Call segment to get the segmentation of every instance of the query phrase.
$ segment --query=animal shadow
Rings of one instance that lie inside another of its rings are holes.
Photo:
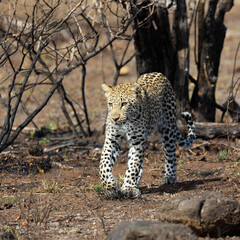
[[[188,181],[183,181],[175,184],[167,185],[154,186],[148,187],[144,187],[140,188],[142,194],[147,194],[160,193],[158,194],[168,193],[172,194],[184,191],[188,191],[192,190],[199,189],[199,186],[202,185],[206,184],[210,182],[220,181],[223,178],[217,177],[209,179],[200,179]]]

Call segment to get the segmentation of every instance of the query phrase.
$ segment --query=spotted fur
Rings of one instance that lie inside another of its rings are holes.
[[[182,147],[190,147],[193,143],[196,136],[191,114],[187,112],[182,113],[182,117],[187,121],[188,131],[188,135],[187,140],[183,138],[178,129],[176,122],[176,102],[174,93],[171,84],[163,74],[159,73],[151,73],[142,75],[138,80],[137,83],[121,84],[114,87],[110,87],[104,84],[102,86],[108,101],[108,114],[106,124],[106,136],[100,163],[100,177],[103,185],[110,190],[114,189],[119,190],[118,184],[112,173],[113,166],[119,154],[122,138],[126,138],[129,144],[129,154],[128,168],[125,175],[121,192],[125,194],[130,194],[136,197],[141,195],[140,191],[138,187],[143,171],[143,163],[144,155],[147,145],[147,138],[154,128],[157,128],[161,138],[165,156],[165,170],[164,177],[162,181],[163,184],[172,184],[177,182],[176,173],[176,156],[175,152],[177,143]]]

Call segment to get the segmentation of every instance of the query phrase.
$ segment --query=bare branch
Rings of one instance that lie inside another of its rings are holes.
[[[125,8],[123,3],[114,1],[102,1],[72,0],[65,2],[59,0],[50,2],[45,0],[39,0],[32,2],[27,6],[19,0],[10,3],[5,5],[4,13],[1,17],[0,31],[4,33],[0,46],[0,51],[1,87],[6,90],[0,94],[0,103],[5,110],[4,120],[0,134],[0,152],[11,144],[21,131],[25,127],[31,122],[37,127],[35,118],[38,114],[47,104],[57,90],[61,101],[61,109],[69,125],[76,134],[91,135],[91,130],[85,95],[85,85],[87,73],[87,62],[117,41],[128,40],[125,49],[120,59],[116,59],[116,66],[117,72],[133,58],[132,54],[127,58],[127,52],[134,33],[130,28],[130,26],[142,9],[136,5],[134,12],[130,14],[130,8]],[[76,102],[71,100],[68,95],[67,84],[63,84],[63,80],[68,81],[68,75],[80,66],[82,70],[81,75],[81,89],[82,101],[78,103],[83,119],[79,118],[79,112],[75,106]],[[26,114],[25,119],[20,122],[15,120],[20,109],[20,105]],[[145,7],[154,12],[154,3],[150,3]],[[140,26],[148,21],[151,17],[148,17],[139,22]],[[45,93],[39,97],[39,91],[44,88]],[[103,37],[107,41],[100,41]],[[35,105],[30,107],[32,101]],[[69,114],[69,109],[73,114]],[[76,131],[78,127],[81,131]]]

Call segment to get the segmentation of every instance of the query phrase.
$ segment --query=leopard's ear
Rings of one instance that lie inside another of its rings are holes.
[[[132,84],[130,87],[129,86],[127,90],[129,93],[133,93],[137,94],[139,89],[139,85],[136,83]]]
[[[102,84],[102,88],[105,93],[110,93],[112,91],[112,87],[109,86],[105,84]]]

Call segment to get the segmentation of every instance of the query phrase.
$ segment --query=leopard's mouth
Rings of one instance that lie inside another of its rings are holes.
[[[125,124],[125,121],[121,121],[119,122],[115,122],[116,127],[117,126],[121,126]]]
[[[119,126],[119,127],[125,124],[126,123],[126,119],[122,120],[124,119],[122,119],[117,121],[112,120],[112,121],[115,126]]]

